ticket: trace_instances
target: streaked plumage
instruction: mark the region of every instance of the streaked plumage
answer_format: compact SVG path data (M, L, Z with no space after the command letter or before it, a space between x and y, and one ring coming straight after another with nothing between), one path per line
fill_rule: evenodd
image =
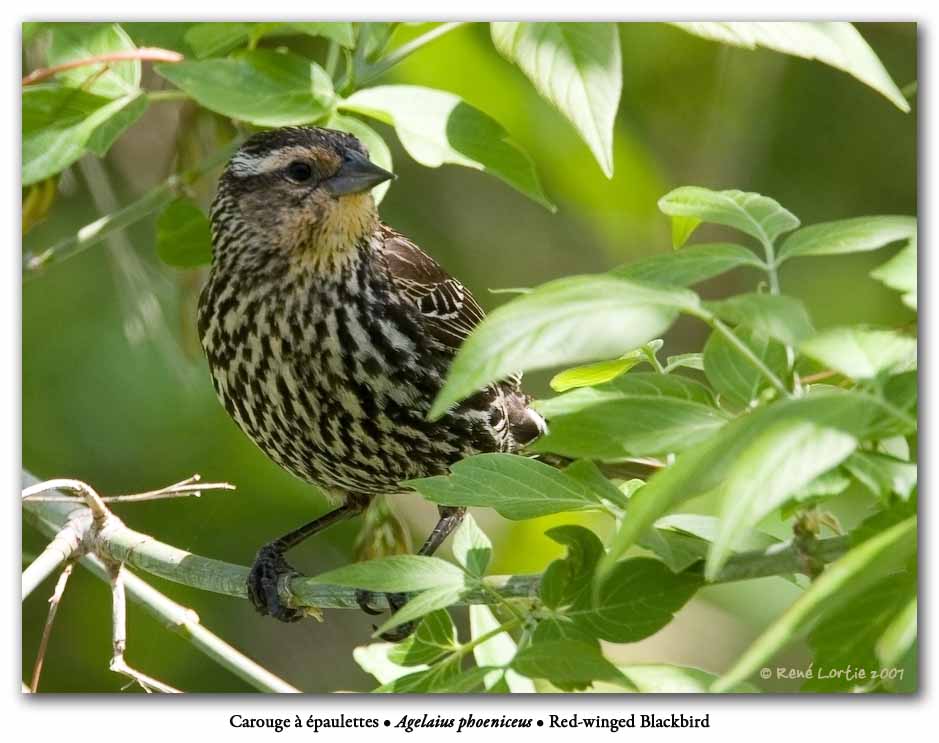
M349 135L324 129L288 128L255 135L238 151L221 179L212 211L214 255L210 277L199 301L199 330L218 397L239 426L269 456L287 470L340 499L398 493L404 480L444 473L458 459L481 452L514 452L544 432L544 421L531 409L516 377L491 385L432 423L425 418L457 349L484 315L472 293L409 240L380 222L368 189L349 192L346 171L368 169L362 144ZM312 172L308 181L291 180L307 173L298 163L307 163Z

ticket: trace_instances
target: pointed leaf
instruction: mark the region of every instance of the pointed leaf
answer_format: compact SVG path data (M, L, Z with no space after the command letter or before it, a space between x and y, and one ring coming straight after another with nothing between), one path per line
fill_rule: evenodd
M294 54L259 49L240 53L235 57L157 65L155 69L162 76L190 95L204 107L229 117L262 126L275 127L313 122L327 114L334 98L331 80L324 70L315 63Z
M491 507L508 519L526 519L563 511L590 510L599 508L599 498L587 485L542 462L526 457L502 453L486 453L466 458L453 465L450 474L404 482L430 501L446 505Z
M917 310L917 239L914 234L907 246L900 251L892 258L872 271L870 275L887 286L903 293L902 301L913 310Z
M479 528L471 514L467 513L453 536L453 552L457 562L461 565L471 574L478 577L483 576L491 558L492 550L491 542L485 533Z
M52 176L73 164L92 146L99 152L112 142L130 122L124 116L118 120L119 128L110 123L126 107L142 112L137 103L139 96L135 94L113 100L77 89L53 85L34 85L26 88L22 94L22 185L26 186ZM107 128L96 139L96 133L103 127Z
M733 325L741 325L767 337L774 338L787 345L797 345L813 333L812 323L807 311L800 300L784 295L749 293L734 296L724 300L705 303L705 307L723 320Z
M611 274L635 281L677 286L690 286L739 267L750 267L765 270L764 264L751 250L739 245L727 243L697 244L677 252L650 256L613 270Z
M514 143L501 125L485 113L469 105L453 93L412 85L386 85L359 90L339 103L340 108L375 118L393 126L403 146L416 161L428 167L438 167L446 163L482 170L498 177L514 188L550 210L555 208L543 193L531 158Z
M499 307L477 326L461 348L451 366L447 381L428 415L436 419L455 403L492 382L517 372L615 357L662 335L674 320L679 309L698 308L698 297L690 291L644 285L606 275L586 275L565 278L550 282Z
M774 242L779 235L797 228L801 222L775 200L757 193L747 193L736 190L714 191L702 187L686 186L674 190L662 197L658 203L659 209L668 216L693 217L704 222L723 225L742 231L764 244Z
M850 378L857 380L870 379L883 374L894 374L915 369L917 365L917 340L890 330L879 330L854 326L828 329L804 341L800 347L802 353Z
M495 48L505 57L519 66L542 96L554 105L573 125L590 148L607 177L613 176L613 126L622 88L621 54L618 28L616 23L495 22L490 25Z
M714 389L738 405L748 406L770 384L762 372L758 369L733 346L722 333L714 331L705 345L703 359L705 375ZM785 377L788 367L785 346L755 331L746 328L735 331L739 339L772 371L779 377Z
M895 241L908 240L916 234L916 221L914 217L896 216L875 216L849 219L813 225L801 228L787 237L778 250L777 265L792 257L807 255L832 255L875 250Z
M788 22L682 22L673 24L693 34L723 43L751 49L758 46L808 59L815 59L846 72L883 95L902 111L909 112L909 105L875 53L851 23L810 21Z
M556 453L564 456L615 460L629 456L645 456L681 451L707 438L727 423L727 415L713 406L706 388L695 382L676 375L638 374L623 375L609 383L590 388L581 388L547 400L538 401L537 408L549 421L549 433L534 443L533 450Z

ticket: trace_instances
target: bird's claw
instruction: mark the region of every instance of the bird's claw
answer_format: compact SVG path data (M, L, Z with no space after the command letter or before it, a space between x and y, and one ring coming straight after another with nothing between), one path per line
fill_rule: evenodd
M384 633L379 636L381 640L389 642L399 642L411 635L416 627L417 622L407 622ZM383 612L374 608L372 602L374 592L363 590L356 590L356 600L360 608L369 615L378 615ZM384 593L392 613L396 612L408 602L408 595L404 593ZM378 628L373 625L373 630Z
M308 615L305 610L293 608L284 603L280 595L281 581L300 574L287 563L282 551L272 544L268 544L260 549L250 570L247 582L248 598L256 610L263 615L269 615L282 622L295 622Z

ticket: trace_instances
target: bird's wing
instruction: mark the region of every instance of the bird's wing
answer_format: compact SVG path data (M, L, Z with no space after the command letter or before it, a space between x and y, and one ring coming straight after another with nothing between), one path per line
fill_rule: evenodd
M451 353L455 353L477 324L483 320L484 312L469 290L460 282L448 274L440 265L408 239L383 225L381 229L381 250L384 255L390 275L403 294L412 301L419 310L429 333Z

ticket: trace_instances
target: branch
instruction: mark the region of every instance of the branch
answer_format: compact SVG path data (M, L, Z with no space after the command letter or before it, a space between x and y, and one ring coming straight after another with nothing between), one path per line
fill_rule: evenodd
M185 57L177 52L158 48L141 47L119 52L114 52L66 62L44 68L38 68L22 79L22 85L26 86L34 84L53 76L61 72L86 66L116 62L138 60L175 63L182 61Z
M83 483L69 480L58 481L71 489L86 492L97 513L99 529L95 528L95 517L89 507L65 496L49 501L30 498L31 493L48 491L48 483L39 483L29 472L24 472L25 496L23 500L26 515L41 532L54 537L53 542L23 573L24 596L65 560L81 556L80 563L98 577L112 584L112 599L117 621L113 622L115 649L122 648L125 637L123 629L123 592L164 626L181 635L199 650L256 688L263 692L294 693L299 691L239 652L203 626L195 612L178 604L126 569L115 572L114 567L121 562L100 549L115 534L132 533L142 540L148 538L125 527L119 519L111 514L103 520L99 509L107 510L102 499ZM115 652L111 665L112 670L129 676L137 683L154 690L171 691L169 687L127 666L121 654Z
M194 554L160 542L118 522L96 538L95 551L108 559L126 563L152 574L183 585L239 598L246 598L247 568ZM803 572L807 555L825 563L835 560L848 550L847 537L835 537L816 541L810 545L783 543L765 550L739 553L730 558L713 583L722 583ZM297 607L336 609L359 607L354 589L315 583L305 577L293 578L282 597L285 603ZM500 598L535 598L542 575L489 576L486 580L490 590L469 591L456 604L496 604ZM68 505L55 502L32 502L28 500L23 503L27 512L46 533L53 534L65 524L69 516ZM383 596L375 596L376 608L388 608ZM689 567L692 572L703 573L704 561Z

